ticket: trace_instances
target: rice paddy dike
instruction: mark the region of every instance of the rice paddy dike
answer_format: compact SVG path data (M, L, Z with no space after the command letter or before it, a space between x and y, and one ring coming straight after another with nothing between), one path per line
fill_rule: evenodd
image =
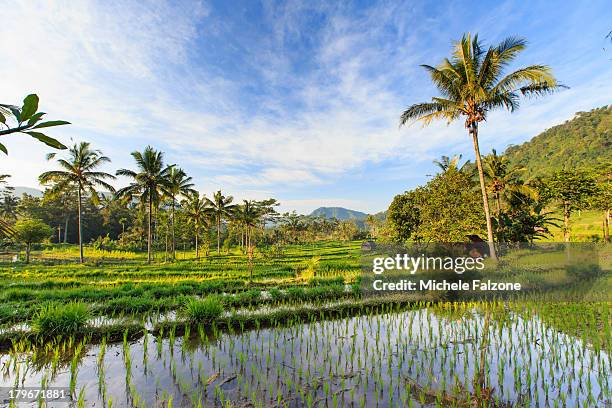
M365 295L361 287L360 243L327 242L308 245L287 246L281 253L260 253L251 266L239 251L194 261L191 253L178 254L179 262L143 264L141 254L95 254L85 266L69 262L72 248L41 251L30 266L5 262L0 265L0 393L22 388L65 389L71 406L82 407L465 407L605 407L611 403L612 353L610 303L607 299L611 282L609 270L585 280L584 291L561 292L450 303L444 293ZM4 394L0 396L0 406L67 406L64 402L36 399L25 402L3 402Z

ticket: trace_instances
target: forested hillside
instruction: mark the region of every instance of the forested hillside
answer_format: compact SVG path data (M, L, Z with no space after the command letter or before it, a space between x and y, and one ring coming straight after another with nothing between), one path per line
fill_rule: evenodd
M542 176L563 168L592 168L599 164L612 162L612 104L586 112L579 112L570 120L546 130L529 141L517 146L509 146L505 153L512 164L516 164L526 167L526 173L529 177Z
M368 215L360 211L352 210L340 207L320 207L313 211L310 215L313 216L322 216L326 218L335 218L339 220L354 220L363 221L366 217Z

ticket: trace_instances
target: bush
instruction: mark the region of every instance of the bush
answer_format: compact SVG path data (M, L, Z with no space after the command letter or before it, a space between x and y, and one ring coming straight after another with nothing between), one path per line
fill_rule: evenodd
M201 300L193 298L190 298L185 304L182 310L182 314L191 322L200 323L207 323L211 322L220 316L224 310L221 302L218 297L211 296Z
M65 304L48 304L42 307L34 316L33 325L34 330L39 334L49 337L60 335L71 335L83 331L91 314L87 305L79 302L72 302Z

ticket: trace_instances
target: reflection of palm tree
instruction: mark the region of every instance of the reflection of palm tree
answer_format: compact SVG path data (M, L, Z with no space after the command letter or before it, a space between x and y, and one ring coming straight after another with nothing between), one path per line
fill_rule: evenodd
M526 46L525 40L511 37L506 39L496 46L485 50L476 36L467 35L454 45L453 57L444 60L438 67L422 65L430 74L433 82L441 93L441 97L434 97L431 102L415 104L407 108L400 117L400 124L404 125L411 120L420 120L426 125L437 119L442 119L451 122L460 118L465 118L465 126L473 140L476 161L480 182L487 227L488 240L492 258L496 257L493 242L493 231L478 141L478 124L484 121L491 110L503 108L513 111L518 108L520 95L541 95L555 90L559 86L549 68L543 65L534 65L519 69L504 76L503 71Z
M80 257L80 262L84 262L83 251L82 222L82 195L88 191L94 203L99 203L99 196L96 188L100 186L114 192L114 187L107 183L105 179L115 179L113 175L95 170L101 165L110 162L110 159L102 154L101 150L94 150L90 149L90 144L86 142L82 142L69 149L67 159L58 159L57 162L63 170L51 171L46 172L40 175L39 179L42 184L55 183L51 190L56 192L63 191L71 191L76 189L77 195L77 212L78 234ZM54 158L53 153L47 158Z
M139 198L141 205L148 205L148 211L147 252L147 262L150 263L152 259L152 218L153 208L159 204L162 195L168 195L168 189L170 185L169 176L170 168L164 166L162 152L154 150L151 146L147 146L143 152L134 151L131 155L136 162L138 172L126 169L121 169L116 172L117 175L128 177L134 181L131 184L117 191L117 197L122 197L129 200L135 196Z
M229 218L232 216L236 206L231 204L233 201L233 196L224 196L219 189L213 196L212 200L206 198L207 204L212 210L215 216L216 221L217 243L217 254L220 254L220 239L221 223L224 218Z

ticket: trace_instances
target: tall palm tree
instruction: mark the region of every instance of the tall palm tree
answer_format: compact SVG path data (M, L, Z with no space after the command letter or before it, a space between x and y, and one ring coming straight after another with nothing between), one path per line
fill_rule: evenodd
M169 196L168 191L170 187L169 175L171 167L164 166L163 157L163 152L154 150L151 146L147 146L143 152L135 151L130 153L136 162L138 172L127 169L119 169L115 175L128 177L134 181L129 185L117 191L116 196L130 200L137 196L142 206L147 205L148 209L147 254L147 262L150 263L152 259L152 221L153 209L157 207L163 195Z
M66 159L62 158L58 159L57 164L64 170L50 171L44 173L39 176L39 180L42 184L55 183L51 190L55 192L76 190L77 194L77 215L79 250L80 254L79 256L81 264L84 260L83 252L82 221L82 198L85 193L89 193L94 204L99 203L99 196L96 187L102 187L112 192L116 189L104 180L115 179L114 175L96 170L100 165L111 161L108 157L104 156L100 150L91 150L89 142L82 142L75 145L68 150L68 155ZM55 154L49 154L48 159L54 158Z
M468 134L472 137L479 176L487 228L487 233L491 256L496 259L491 218L478 141L478 127L480 122L486 120L488 113L494 109L503 108L512 112L519 107L520 96L539 96L556 90L559 86L549 67L544 65L530 65L504 75L504 70L526 46L526 40L519 38L509 37L496 46L485 49L476 35L472 37L469 33L454 45L452 58L447 58L437 67L422 65L429 73L434 84L440 92L442 96L432 98L431 102L419 103L408 107L400 116L400 126L412 120L420 120L425 126L436 119L444 119L449 123L460 118L464 118Z
M209 207L211 207L212 211L214 214L216 223L217 241L217 254L220 254L220 239L221 223L224 218L229 218L233 215L236 205L230 204L234 201L232 196L224 196L220 190L213 194L213 199L206 198L207 203Z
M260 221L266 212L267 208L261 205L261 202L249 200L243 200L243 204L237 206L234 212L235 219L236 219L243 229L244 233L244 242L247 249L251 248L252 244L252 236L253 228L260 226Z
M189 223L193 226L194 230L196 253L196 258L199 259L199 236L202 228L207 228L212 214L204 196L200 197L199 193L195 190L182 201L182 205Z
M170 221L171 225L171 254L173 261L175 258L175 248L176 244L175 233L175 215L176 201L179 196L187 197L189 195L195 192L193 183L191 183L193 177L188 177L182 169L172 166L169 170L168 175L169 179L168 196L171 201L171 217Z
M261 202L243 200L243 204L236 207L235 211L235 217L244 229L245 239L245 243L249 264L249 269L250 281L253 277L253 267L252 263L253 259L253 250L254 248L252 239L253 231L259 224L263 215L266 213L266 209Z

